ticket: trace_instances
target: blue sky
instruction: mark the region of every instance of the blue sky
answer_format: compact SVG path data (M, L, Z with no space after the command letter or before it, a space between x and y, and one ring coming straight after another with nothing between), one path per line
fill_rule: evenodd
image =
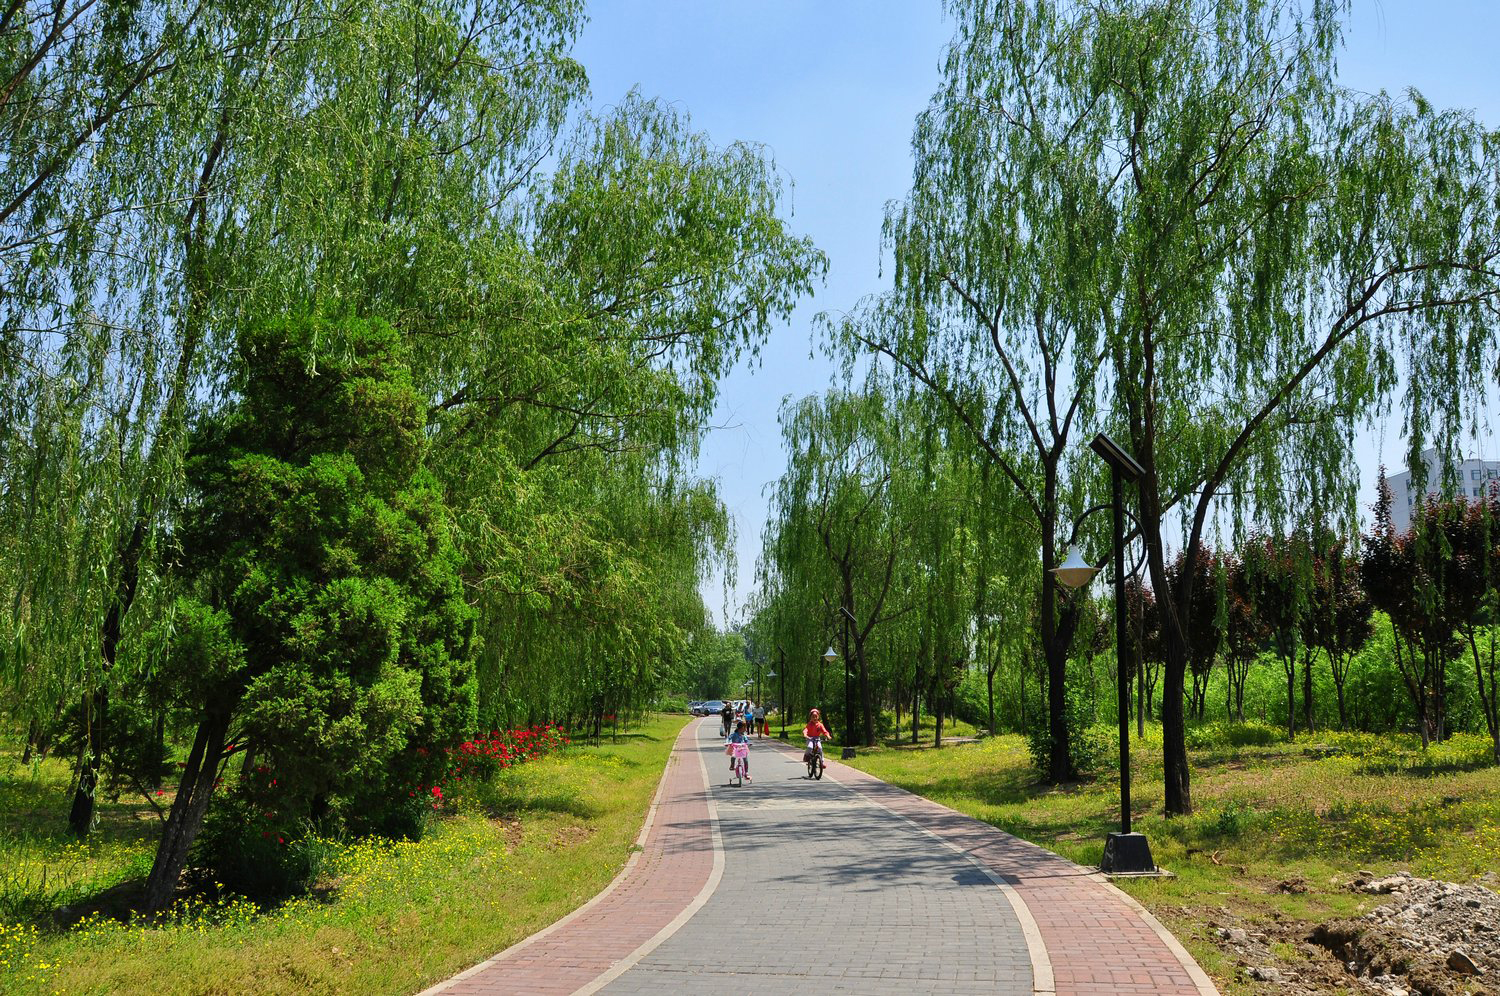
M738 563L731 593L717 580L704 589L709 605L729 624L754 587L753 573L766 513L765 488L780 475L785 461L776 416L782 397L825 390L835 373L813 346L810 331L815 313L845 311L862 297L882 289L880 226L885 202L903 196L910 181L910 126L939 81L938 62L953 29L937 0L596 0L574 54L588 70L596 106L613 105L633 87L686 109L695 127L720 144L741 140L763 143L792 183L793 228L812 237L831 259L827 282L765 346L759 365L739 367L723 382L718 413L701 452L700 474L718 478L737 530ZM1472 108L1486 123L1500 128L1500 62L1493 53L1500 34L1500 4L1489 0L1356 0L1340 71L1344 84L1363 91L1417 89L1436 105ZM1372 495L1375 465L1399 462L1403 448L1394 427L1370 433L1359 442L1364 480Z

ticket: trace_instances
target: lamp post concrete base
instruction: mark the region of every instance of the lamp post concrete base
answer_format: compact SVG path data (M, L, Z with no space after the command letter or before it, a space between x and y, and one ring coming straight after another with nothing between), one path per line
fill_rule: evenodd
M1155 875L1160 873L1156 867L1145 835L1137 832L1126 833L1110 832L1107 838L1100 868L1107 875Z

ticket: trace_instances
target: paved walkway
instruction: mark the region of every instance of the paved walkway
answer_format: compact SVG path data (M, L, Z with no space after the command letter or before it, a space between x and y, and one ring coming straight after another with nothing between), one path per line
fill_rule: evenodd
M821 782L806 781L800 751L757 740L751 756L752 784L729 788L717 717L687 726L676 745L641 839L642 849L605 893L569 917L428 993L642 996L646 994L744 992L753 996L803 996L807 993L910 994L1210 994L1216 990L1179 944L1131 899L1087 868L833 761Z

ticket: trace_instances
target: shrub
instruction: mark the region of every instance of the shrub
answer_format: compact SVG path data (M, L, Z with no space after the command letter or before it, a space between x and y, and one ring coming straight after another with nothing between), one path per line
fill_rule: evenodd
M1070 752L1079 774L1088 773L1109 765L1118 746L1112 728L1092 723L1092 709L1083 690L1069 688L1067 695L1068 729L1070 740ZM1045 710L1037 710L1028 716L1028 727L1025 733L1029 753L1034 767L1041 772L1046 772L1052 744L1052 736Z
M1231 747L1267 746L1285 741L1285 733L1281 729L1256 721L1233 723L1219 721L1190 727L1186 732L1186 745L1189 749L1200 750Z
M262 902L273 902L308 892L316 882L331 853L330 844L315 833L309 823L284 820L275 810L265 810L246 792L238 791L217 803L207 815L195 841L193 866L200 877L200 884L210 884Z

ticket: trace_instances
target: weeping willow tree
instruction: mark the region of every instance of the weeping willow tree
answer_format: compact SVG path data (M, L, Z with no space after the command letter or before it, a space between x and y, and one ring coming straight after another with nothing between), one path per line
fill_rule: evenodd
M46 669L52 690L87 696L82 713L90 727L73 817L76 830L89 827L109 687L131 677L117 669L153 606L160 530L178 492L185 428L216 399L214 389L242 322L329 301L335 311L386 310L381 295L406 285L390 277L445 244L450 265L462 252L451 226L459 204L471 220L527 175L584 82L563 51L580 19L575 5L445 4L415 0L373 8L345 3L143 4L128 8L64 2L39 19L14 5L5 16L2 75L9 79L0 197L7 279L0 316L5 348L6 496L24 502L13 483L58 475L67 485L27 505L35 525L7 543L10 609L4 634L12 676ZM56 571L82 551L55 525L80 515L94 558L73 599L55 602L49 576L23 566L41 561ZM22 711L46 712L53 703L25 695ZM44 437L77 426L67 441Z
M1165 803L1169 815L1192 811L1183 702L1191 651L1188 618L1200 572L1168 578L1168 534L1192 565L1214 522L1297 521L1306 508L1326 509L1346 534L1356 517L1353 434L1403 391L1413 460L1429 438L1456 439L1467 412L1449 400L1495 369L1493 306L1500 292L1497 174L1500 141L1468 113L1435 109L1419 95L1356 95L1337 84L1337 58L1348 3L1293 0L1119 0L1091 5L1055 0L951 1L957 32L946 56L942 87L917 123L913 195L889 219L901 306L916 313L892 336L867 341L960 411L978 441L1005 435L1031 441L1039 458L1067 444L1057 429L1086 424L1091 411L1121 435L1146 471L1137 497L1150 577L1163 614ZM1054 541L1046 463L1014 483L1035 490L1043 548ZM1044 603L1042 627L1056 625Z
M407 339L414 385L427 402L428 463L443 487L482 631L483 698L490 719L588 713L574 684L635 695L668 667L704 614L695 589L707 562L727 548L726 521L711 488L685 475L722 372L757 345L822 272L823 256L785 227L783 180L759 147L713 145L679 113L632 95L603 117L576 114L587 80L566 52L581 23L581 4L562 0L504 3L409 0L385 5L253 2L226 6L154 2L118 10L62 2L38 20L0 13L0 77L11 82L0 108L0 251L8 276L0 285L0 501L7 511L0 541L0 631L5 705L23 719L49 720L74 698L86 727L73 824L89 827L110 692L142 681L155 664L141 638L172 594L165 546L181 493L182 447L189 427L230 399L223 370L246 323L278 314L380 315Z
M889 370L876 365L857 387L785 402L781 416L790 460L773 493L752 628L758 645L779 647L776 663L788 680L787 697L799 706L827 707L842 694L840 667L847 666L858 690L857 728L845 739L875 743L878 716L893 706L898 726L909 709L912 740L918 737L923 709L940 724L954 712L956 686L972 668L986 668L992 686L1010 630L1028 624L1029 614L1014 611L1020 586L1030 595L1041 569L1025 532L1012 527L1018 509L1012 490L997 486L973 447L961 444L964 429L941 402L924 393L900 391ZM828 643L838 649L839 659L826 666L816 655Z
M877 628L911 610L897 598L908 587L899 572L911 566L906 551L911 535L902 502L908 491L909 456L915 451L911 424L898 414L899 403L889 400L877 371L860 390L831 392L784 403L780 419L790 463L774 488L761 568L762 588L785 609L812 618L814 631L825 633L841 652L832 667L848 669L857 687L838 711L837 732L843 743L875 743L875 690L871 672L871 637ZM845 675L836 673L831 687L819 672L819 695L842 696Z
M728 518L711 485L650 477L637 460L613 459L620 473L587 477L575 465L570 474L537 475L515 513L534 517L529 528L494 534L494 559L485 561L490 571L472 577L481 607L482 640L477 649L480 683L480 723L488 728L548 719L578 725L600 726L605 715L640 712L663 691L674 687L693 642L708 626L698 586L714 563L727 554Z

